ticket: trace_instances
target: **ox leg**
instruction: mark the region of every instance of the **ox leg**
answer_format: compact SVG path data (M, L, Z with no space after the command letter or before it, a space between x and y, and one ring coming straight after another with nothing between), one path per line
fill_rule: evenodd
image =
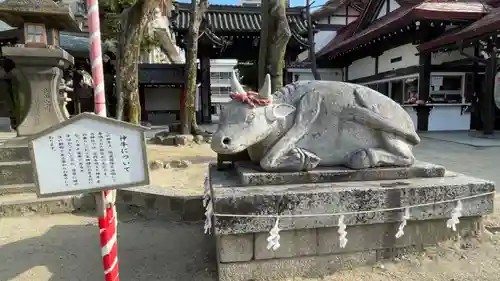
M310 170L314 168L319 164L321 159L312 152L302 148L295 147L295 145L305 134L308 130L310 126L316 119L319 114L321 101L320 95L315 92L310 92L305 95L298 104L295 118L293 126L278 140L264 156L260 162L261 167L268 171L284 170L293 171L297 171Z
M358 150L348 155L347 166L353 169L360 169L384 166L409 166L415 163L415 158L411 150L411 146L406 141L394 138L392 138L386 133L382 133L381 136L382 143L384 148L371 148Z

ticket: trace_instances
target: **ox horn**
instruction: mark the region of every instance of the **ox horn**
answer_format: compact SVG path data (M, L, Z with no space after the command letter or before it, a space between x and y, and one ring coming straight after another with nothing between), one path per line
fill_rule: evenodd
M241 85L238 80L236 75L235 71L232 71L231 84L231 86L232 92L240 94L242 94L246 93Z
M270 75L268 74L266 74L263 86L261 88L259 91L259 98L262 99L270 99L271 97L271 84Z

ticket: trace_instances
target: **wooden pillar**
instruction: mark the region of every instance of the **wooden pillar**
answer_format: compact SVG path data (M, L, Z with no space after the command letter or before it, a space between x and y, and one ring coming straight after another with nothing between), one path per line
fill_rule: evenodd
M139 84L138 87L139 93L139 97L141 110L141 114L140 121L149 121L148 118L148 116L145 105L145 90L143 85Z
M479 130L482 126L481 122L480 105L479 101L482 95L482 88L481 86L483 82L480 78L479 73L478 75L479 69L479 63L477 59L473 63L473 70L471 82L473 85L472 89L473 93L470 100L472 108L471 115L471 129L475 130ZM480 55L478 42L474 46L474 57L478 59Z
M492 135L494 132L495 115L494 92L495 79L497 67L496 51L494 49L493 43L490 41L488 44L486 52L491 56L487 61L486 69L485 74L485 90L483 95L480 101L480 105L482 114L483 128L483 133L486 135Z
M80 74L75 70L74 69L72 78L73 82L73 95L69 98L72 98L73 106L74 110L73 115L77 115L81 113L81 107L80 96L79 96L81 85L80 86L81 79L82 79Z
M211 101L210 68L210 60L209 56L203 55L200 58L201 85L201 108L202 114L201 119L202 123L211 123Z
M430 85L431 61L431 52L427 53L420 53L419 60L419 72L418 95L419 100L427 101L429 99L430 89ZM417 131L428 131L429 116L431 108L430 106L422 106L417 108Z

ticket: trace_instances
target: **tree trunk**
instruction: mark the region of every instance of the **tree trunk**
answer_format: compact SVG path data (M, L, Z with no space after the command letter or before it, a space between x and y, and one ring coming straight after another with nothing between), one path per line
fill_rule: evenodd
M138 87L138 63L140 56L140 45L145 31L152 17L154 10L159 4L161 0L138 0L129 8L122 12L120 40L118 45L117 60L116 90L117 98L117 119L121 120L125 120L135 124L140 124L141 108ZM123 116L126 112L126 117Z
M265 76L268 72L271 77L271 88L273 92L279 89L283 84L283 71L285 62L284 58L288 41L291 35L291 33L286 15L286 0L263 0L261 10L262 15L260 47L259 52L259 88L263 85Z
M196 0L193 0L190 20L190 24L187 38L186 55L186 75L187 81L185 94L186 96L181 118L181 130L182 134L197 133L198 129L196 118L195 104L196 98L196 84L197 66L196 62L198 50L198 41L200 25L203 18L204 14L208 7L208 0L200 0L198 4Z

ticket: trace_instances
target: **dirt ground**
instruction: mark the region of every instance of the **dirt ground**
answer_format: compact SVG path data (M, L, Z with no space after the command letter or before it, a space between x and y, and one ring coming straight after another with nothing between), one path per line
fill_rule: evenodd
M61 214L61 215L0 218L0 281L104 281L99 246L99 232L96 225L96 219L87 215ZM200 281L216 281L213 237L203 235L203 223L179 223L155 220L150 220L121 213L119 227L120 278L124 281L151 281L158 280L181 281L193 280ZM409 255L397 261L389 261L375 265L346 270L323 278L311 279L296 278L285 281L491 281L500 281L500 228L500 196L496 197L495 204L496 212L485 219L485 225L488 229L482 236L469 241L448 242L417 255ZM444 165L451 170L470 174L500 183L500 174L498 170L498 160L500 148L478 150L471 148L425 140L416 153L418 159ZM205 163L193 164L188 169L166 169L153 172L153 183L188 193L201 193L201 188L206 171L207 159L216 158L207 145L178 148L152 145L148 147L149 160L179 160L187 158Z
M285 281L365 281L394 281L398 280L419 281L474 281L479 280L490 281L496 281L500 280L500 228L500 194L496 200L496 208L495 213L487 217L484 222L487 229L482 236L466 242L460 241L449 242L434 248L429 248L423 253L416 255L411 255L397 261L389 261L373 266L368 266L340 272L320 279L306 279L300 278L290 279ZM207 169L207 163L193 164L187 169L167 169L153 172L153 184L192 194L201 194L202 186ZM189 147L150 146L148 152L150 160L157 160L183 159L197 157L212 157L215 161L215 154L210 150L208 145L196 145ZM428 151L422 151L425 157ZM424 161L432 160L424 157Z
M187 168L178 168L160 169L151 171L151 179L153 185L163 187L177 194L181 193L187 195L201 195L203 192L203 183L208 171L208 162L216 160L216 154L210 149L209 144L194 145L178 147L174 146L148 145L148 161L157 160L165 161L178 160L187 160L193 163Z

